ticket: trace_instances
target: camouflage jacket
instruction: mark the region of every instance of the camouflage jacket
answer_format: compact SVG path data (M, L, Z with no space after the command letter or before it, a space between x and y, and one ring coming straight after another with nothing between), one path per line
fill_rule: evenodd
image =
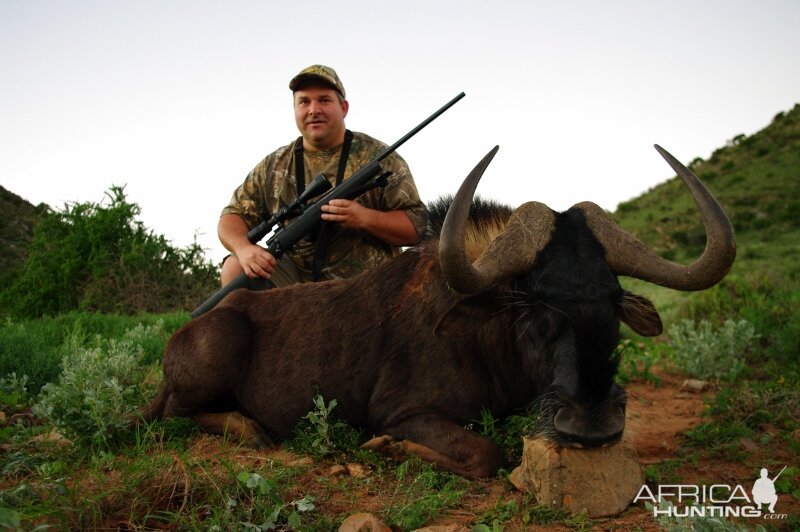
M222 214L238 214L251 229L283 205L291 203L297 196L293 142L271 153L250 172L243 183L234 191L230 203L222 210ZM390 245L362 231L337 226L321 274L322 279L347 278L377 265L400 252L400 247ZM384 211L403 210L414 224L418 237L424 233L426 225L425 208L420 198L408 166L398 154L394 153L381 162L382 170L391 171L386 188L376 188L360 196L356 201L368 208ZM363 133L355 132L344 174L345 180L372 160L386 145ZM315 175L323 173L334 186L340 157L341 145L323 152L304 152L305 179L307 185ZM304 274L311 274L314 255L314 242L303 238L289 254L295 264Z

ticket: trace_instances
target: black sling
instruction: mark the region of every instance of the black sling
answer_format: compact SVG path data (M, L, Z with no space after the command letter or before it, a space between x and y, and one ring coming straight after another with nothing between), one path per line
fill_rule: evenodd
M336 229L336 224L326 221L320 221L314 253L312 269L313 280L318 281L332 240ZM294 151L297 195L301 195L305 189L305 176L304 157L303 138L299 137L295 143ZM337 186L342 183L353 138L353 133L349 130L345 130L345 137L340 156L335 185Z

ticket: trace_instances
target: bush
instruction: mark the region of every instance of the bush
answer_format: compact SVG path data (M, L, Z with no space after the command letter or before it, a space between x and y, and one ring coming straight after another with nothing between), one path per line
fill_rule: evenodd
M0 378L14 372L18 375L27 377L27 388L30 396L35 397L44 385L57 380L61 371L60 366L70 344L67 340L71 337L84 338L89 346L97 344L97 337L110 338L121 338L131 329L140 323L153 333L141 338L141 346L144 352L142 364L159 363L165 345L170 335L189 319L185 312L155 315L143 314L133 316L80 312L69 312L50 318L0 322Z
M42 215L37 223L23 271L0 296L0 310L14 317L37 317L56 314L75 309L106 312L160 312L191 308L200 302L217 287L216 267L205 261L202 248L195 243L184 249L176 249L162 236L151 233L136 218L141 212L137 204L127 202L123 187L113 186L106 194L109 203L82 203L68 204L60 211L49 210Z
M307 413L295 428L295 437L287 443L289 447L296 452L302 452L318 457L324 457L336 452L343 453L354 450L363 435L358 430L337 419L333 412L337 404L337 400L333 399L327 404L322 396L317 394L313 399L315 409Z
M752 323L761 336L760 348L752 353L749 362L759 364L778 364L782 373L789 369L797 367L797 354L800 350L800 293L797 275L785 275L775 271L749 273L743 276L730 275L716 286L708 290L695 294L685 311L688 318L697 320L704 319L719 323L731 316L737 316Z
M753 340L758 337L752 324L745 320L738 321L728 320L717 330L713 330L710 322L704 320L697 324L690 320L683 320L669 329L669 335L672 348L672 358L676 366L694 377L708 379L732 380L741 374L745 367L744 355Z
M92 347L84 347L84 340L78 333L74 333L68 338L65 355L62 362L62 372L58 382L44 385L38 400L33 407L34 414L57 427L64 436L72 440L81 447L104 450L110 450L130 428L129 417L151 392L143 382L140 366L144 353L141 340L152 335L160 325L149 327L137 326L126 333L120 340L114 339L106 340L98 338Z

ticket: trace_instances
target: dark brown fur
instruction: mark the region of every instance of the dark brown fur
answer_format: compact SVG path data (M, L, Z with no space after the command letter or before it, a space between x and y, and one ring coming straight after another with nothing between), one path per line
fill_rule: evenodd
M624 394L615 392L611 381L617 365L611 353L619 337L615 307L624 294L605 264L598 243L575 255L586 263L575 275L598 269L599 287L570 277L567 271L552 277L545 265L488 292L466 298L450 291L443 280L434 239L354 278L259 292L240 290L231 294L215 309L183 326L170 340L164 354L164 384L144 417L193 416L211 432L229 431L257 445L270 438L287 438L298 421L313 408L312 398L318 393L326 399L338 399L337 414L350 424L385 436L376 447L391 443L468 478L492 476L502 464L502 452L493 442L466 428L486 410L499 417L531 404L536 398L546 397L545 405L563 403L587 406L587 422L566 419L567 425L600 423L624 410ZM555 247L551 254L562 255L564 264L573 265L570 246L587 237L578 219L564 225L566 248ZM599 444L618 438L622 428L598 436L594 425L585 428ZM574 344L578 333L602 339L600 348ZM584 285L576 303L546 294L563 294L579 284ZM558 362L555 357L563 350L582 352L566 358L587 366L590 374L569 362ZM476 250L492 238L485 227L473 232ZM510 211L493 209L490 225L500 227ZM582 394L574 392L597 374L601 381ZM557 432L546 427L544 431L559 442ZM436 327L450 336L434 335Z

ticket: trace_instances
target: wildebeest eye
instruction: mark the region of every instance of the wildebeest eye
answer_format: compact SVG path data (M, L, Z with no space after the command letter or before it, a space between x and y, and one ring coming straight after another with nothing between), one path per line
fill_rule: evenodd
M619 318L636 332L643 336L655 336L659 334L663 331L663 325L660 316L651 301L644 297L623 290L623 295L617 306L617 309Z

